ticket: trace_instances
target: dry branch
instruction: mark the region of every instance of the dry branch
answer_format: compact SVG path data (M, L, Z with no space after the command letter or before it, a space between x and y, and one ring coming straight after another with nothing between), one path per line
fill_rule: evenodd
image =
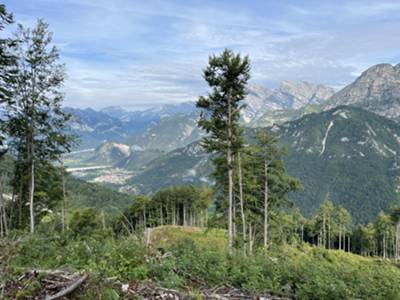
M67 295L71 293L72 292L86 280L88 276L89 275L85 274L70 285L64 289L57 293L53 295L47 295L45 299L46 300L53 300L58 299Z

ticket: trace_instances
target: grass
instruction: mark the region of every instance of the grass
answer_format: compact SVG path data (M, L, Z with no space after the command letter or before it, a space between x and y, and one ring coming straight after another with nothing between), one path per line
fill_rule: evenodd
M275 245L268 251L260 249L252 256L245 258L240 250L234 252L233 256L228 256L226 250L226 230L214 229L208 230L200 228L171 226L162 226L152 230L152 246L146 249L141 239L129 237L113 237L110 232L95 231L87 236L62 235L44 232L22 238L15 242L6 239L1 242L2 250L0 268L5 275L2 279L11 282L20 276L22 272L35 268L46 269L70 269L91 273L90 280L74 299L115 299L115 293L124 296L123 292L114 284L105 279L112 277L116 282L129 283L150 279L165 287L196 291L203 287L210 288L221 285L232 286L243 290L250 294L266 293L294 295L299 299L373 299L400 300L400 268L389 261L360 256L336 250L326 250L305 244L296 246L284 245ZM30 283L21 295L33 294L38 285Z

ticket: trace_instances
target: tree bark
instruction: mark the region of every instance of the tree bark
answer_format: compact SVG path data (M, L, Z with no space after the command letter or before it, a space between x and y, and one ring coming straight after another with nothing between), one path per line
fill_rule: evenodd
M329 216L328 221L328 249L331 249L331 228L330 223L331 221Z
M325 213L323 213L323 232L322 243L324 248L326 248L326 226Z
M343 236L342 247L343 251L346 251L346 231L344 227L343 230Z
M233 208L233 183L232 160L232 127L231 129L232 123L232 109L231 100L229 97L228 102L228 127L227 156L228 178L228 251L230 255L232 253L233 241L233 214L232 216Z
M34 210L34 194L35 184L34 167L34 163L33 158L30 163L30 168L31 174L30 174L29 193L30 213L30 232L33 233L34 233L35 229Z
M265 161L264 166L264 177L265 175L264 182L264 247L267 248L268 244L268 224L269 226L268 220L268 216L269 212L268 209L269 201L268 192L269 194L268 185L268 163L269 162Z
M250 222L248 228L249 229L249 233L248 238L249 236L249 245L248 243L249 249L249 255L252 255L253 248L252 235L252 226Z
M399 260L400 256L400 220L398 223L397 221L396 228L396 255L395 253L396 260Z
M184 203L183 208L183 226L187 226L186 213L186 206Z
M146 210L146 205L144 205L143 214L143 220L144 226L146 229L147 225Z
M304 225L302 225L301 228L301 242L304 242Z
M384 233L383 238L383 246L382 244L383 248L382 246L383 250L382 248L383 253L381 254L383 254L383 258L386 259L386 233Z
M20 179L18 195L18 227L21 228L22 226L22 215L23 197L23 183L22 179Z
M239 189L240 205L242 224L242 230L243 240L246 244L246 223L244 209L244 204L243 185L242 173L241 160L241 156L239 151L237 155L238 163L238 171Z
M4 182L3 178L0 178L0 236L6 236L8 233L8 228L7 219L6 208L5 210L6 204L3 195L3 186L4 186L3 182Z
M62 180L63 196L63 200L62 217L62 232L64 232L66 227L66 220L65 222L66 214L66 190L65 177L64 170L62 170Z
M45 300L55 300L64 297L72 292L87 279L88 275L86 274L85 274L69 286L65 288L59 292L54 295L46 295Z
M174 205L172 212L172 224L175 225L176 225L177 221L176 223L176 205Z
M160 204L160 224L162 227L163 223L163 215L162 204Z
M350 234L348 237L348 252L351 252L351 247L350 243L351 239L350 238Z

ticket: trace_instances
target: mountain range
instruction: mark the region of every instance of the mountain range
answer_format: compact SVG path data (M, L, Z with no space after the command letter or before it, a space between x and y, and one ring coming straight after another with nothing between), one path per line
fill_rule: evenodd
M400 126L398 122L400 114L400 66L382 64L371 67L361 74L355 81L336 93L330 88L303 82L295 83L284 81L279 88L272 90L257 86L250 86L242 121L252 131L251 127L264 127L280 136L281 144L289 149L285 162L289 174L301 180L305 191L293 193L290 198L307 214L311 214L323 200L331 200L348 208L358 221L366 221L399 201L398 195L400 178L397 156L400 150ZM175 106L159 115L154 110L142 112L141 116L150 116L148 125L132 133L128 129L119 131L120 139L108 139L103 145L100 140L96 148L77 160L85 166L105 164L110 168L106 176L113 187L136 193L150 193L162 187L187 183L198 185L210 182L211 167L207 155L198 143L203 133L196 127L197 114L193 103L188 102L183 109ZM118 124L128 115L137 114L116 108L109 108L97 113L106 115ZM104 171L95 169L91 174L85 174L87 180L105 177ZM100 124L90 126L103 128L109 119L105 117Z
M169 128L168 122L173 123L167 119L179 115L179 123L189 124L194 122L197 117L196 112L195 102L186 102L175 104L167 104L141 111L128 111L120 107L107 107L97 111L90 108L84 109L80 109L67 107L65 110L73 115L72 127L81 138L81 142L77 149L84 149L96 147L101 143L110 141L115 142L133 143L138 143L140 148L142 143L150 143L150 137L158 130L152 128L156 126L163 120L164 124ZM277 89L271 90L260 86L254 85L249 86L248 90L248 94L245 100L246 106L242 113L242 119L243 123L248 124L255 122L258 118L267 112L291 109L296 109L305 105L322 103L330 97L334 92L332 88L321 85L315 85L305 82L297 82L283 81L281 85ZM176 139L187 140L186 134L189 129L190 125L183 130L178 131L183 132L183 136L176 137ZM168 144L166 148L162 145L163 150L170 150L177 147ZM186 144L178 143L177 146L183 146ZM147 142L139 141L143 137ZM153 139L154 143L160 143ZM197 134L196 130L193 135Z

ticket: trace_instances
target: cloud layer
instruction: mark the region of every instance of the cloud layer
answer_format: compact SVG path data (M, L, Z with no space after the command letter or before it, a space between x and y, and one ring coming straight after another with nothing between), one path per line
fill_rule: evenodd
M272 87L277 85L282 79L303 80L335 86L341 86L348 83L364 69L374 64L383 62L396 63L400 62L400 36L397 31L400 26L400 3L396 1L344 1L261 1L184 1L78 0L5 0L6 5L18 22L32 26L38 17L43 17L50 25L63 60L67 65L68 78L65 87L67 105L79 107L93 107L98 108L111 105L120 105L134 109L175 102L193 100L206 91L206 87L201 77L201 70L206 65L209 53L217 53L227 47L251 56L252 64L252 82Z

